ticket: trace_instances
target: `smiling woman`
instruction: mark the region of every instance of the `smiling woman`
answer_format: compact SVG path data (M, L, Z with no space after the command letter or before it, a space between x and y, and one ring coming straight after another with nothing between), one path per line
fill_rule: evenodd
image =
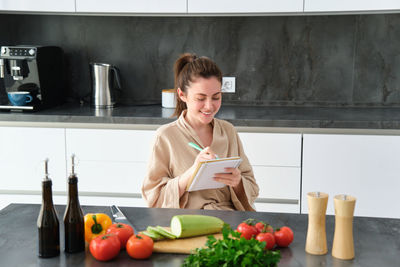
M214 118L221 106L222 93L221 92L222 74L219 68L211 59L204 57L198 57L193 54L183 54L175 63L174 69L175 75L175 88L177 96L177 102L174 115L178 117L176 121L160 127L157 131L148 166L148 170L142 186L142 194L149 207L204 209L245 210L254 210L253 205L258 195L259 189L256 183L251 166L244 152L241 141L233 125L228 122ZM214 173L214 180L227 185L219 189L210 189L187 192L186 188L199 162L215 159L217 154L219 158L232 157L241 157L243 161L238 168L229 168L223 173ZM202 148L200 153L187 144L191 142Z

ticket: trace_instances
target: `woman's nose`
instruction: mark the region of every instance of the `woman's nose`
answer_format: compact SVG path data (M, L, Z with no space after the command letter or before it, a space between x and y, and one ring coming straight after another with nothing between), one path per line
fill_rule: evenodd
M212 105L212 100L210 99L208 99L206 100L204 106L205 104L205 108L210 109L211 109Z

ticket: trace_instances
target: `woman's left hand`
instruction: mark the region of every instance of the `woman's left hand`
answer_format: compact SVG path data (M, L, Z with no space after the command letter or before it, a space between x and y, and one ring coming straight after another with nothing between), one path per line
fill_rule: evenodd
M226 173L216 173L214 176L214 180L225 184L229 186L236 187L240 184L241 180L241 171L237 168L225 168Z

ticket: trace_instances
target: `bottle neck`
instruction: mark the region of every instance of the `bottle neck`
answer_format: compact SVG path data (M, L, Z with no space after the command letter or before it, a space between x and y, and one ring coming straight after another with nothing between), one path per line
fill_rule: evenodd
M49 206L53 206L52 193L52 184L51 180L47 180L42 182L42 204Z
M78 193L78 189L77 184L78 180L76 176L75 175L71 175L68 179L68 186L69 184L68 193L68 199L70 204L76 203L79 204Z

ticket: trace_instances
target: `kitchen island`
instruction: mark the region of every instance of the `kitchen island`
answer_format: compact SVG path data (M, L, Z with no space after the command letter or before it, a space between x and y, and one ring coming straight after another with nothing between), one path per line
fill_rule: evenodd
M308 219L306 215L257 212L218 211L138 208L128 207L119 207L138 230L143 230L149 225L168 225L172 216L178 214L202 214L216 216L228 223L234 228L242 221L248 218L253 218L265 221L276 227L286 225L291 227L294 232L294 240L290 247L281 249L282 258L278 266L360 266L364 267L373 266L398 266L398 257L400 250L400 219L391 219L360 217L355 217L353 229L354 235L355 259L348 261L336 259L331 256L331 252L334 227L334 216L327 216L326 221L328 248L328 254L321 256L314 256L304 252ZM153 254L149 260L133 260L123 251L113 260L109 262L100 262L94 259L88 251L75 254L68 254L63 251L64 245L64 232L62 220L65 206L55 206L60 223L60 245L61 249L60 256L47 259L37 257L38 244L36 221L41 205L23 204L12 204L0 211L0 252L1 266L119 266L179 266L187 255L173 254ZM95 212L103 212L111 215L109 207L95 206L82 206L84 213Z

